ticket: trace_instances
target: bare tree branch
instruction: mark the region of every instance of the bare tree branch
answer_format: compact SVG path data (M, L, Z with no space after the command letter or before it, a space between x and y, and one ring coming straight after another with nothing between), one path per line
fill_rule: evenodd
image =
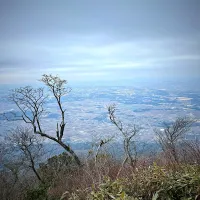
M44 182L43 181L36 168L36 165L39 158L41 158L44 152L43 151L43 145L41 139L34 135L31 130L27 128L17 127L17 128L9 132L11 133L5 138L6 143L12 148L13 148L15 153L17 151L21 151L21 152L24 157L21 158L24 164L28 165L29 169L30 167L40 182Z
M136 165L137 161L137 150L136 146L135 141L132 140L138 133L141 130L135 125L134 124L132 128L129 127L125 128L122 122L115 116L116 106L114 105L110 105L108 108L109 117L111 122L112 123L116 126L121 133L123 137L123 143L125 155L125 158L122 164L122 169L127 161L129 161L130 164L133 169L135 170ZM133 151L135 152L132 152L131 146L133 146ZM118 173L118 176L121 170L121 168Z
M16 118L15 119L15 115L11 120L22 120L26 123L31 124L34 132L35 133L54 141L64 148L67 152L73 156L76 161L78 165L80 165L80 161L78 157L75 153L70 147L70 146L64 143L62 139L63 139L64 132L66 123L65 120L65 111L62 104L62 97L68 94L71 90L71 88L65 87L67 81L61 79L57 76L48 75L44 74L41 80L49 89L55 98L59 108L61 116L61 120L59 124L58 123L55 132L55 136L50 135L43 130L41 122L41 119L45 112L44 106L48 97L45 93L43 88L39 88L35 89L29 86L23 87L13 90L9 98L13 102L14 102L20 111L22 115ZM7 117L5 113L5 119L8 119L8 115Z
M195 121L196 120L185 117L181 117L183 118L177 118L175 122L173 124L169 125L168 126L165 122L165 127L163 131L155 129L155 134L156 132L157 139L161 146L164 152L170 154L171 160L173 162L175 161L177 164L179 161L177 147L178 143L182 140L186 133L188 132Z

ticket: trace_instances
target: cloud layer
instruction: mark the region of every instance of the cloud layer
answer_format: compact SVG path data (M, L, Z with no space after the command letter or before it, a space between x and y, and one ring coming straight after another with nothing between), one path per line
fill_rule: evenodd
M42 73L49 73L60 74L65 78L73 82L97 82L101 84L103 82L130 82L131 80L138 79L164 78L169 79L178 78L200 78L200 20L200 2L197 0L188 0L164 1L156 0L148 1L130 0L124 1L120 0L98 1L91 0L79 1L27 1L23 0L15 1L0 1L0 26L1 30L0 39L0 83L11 83L30 82L37 79Z

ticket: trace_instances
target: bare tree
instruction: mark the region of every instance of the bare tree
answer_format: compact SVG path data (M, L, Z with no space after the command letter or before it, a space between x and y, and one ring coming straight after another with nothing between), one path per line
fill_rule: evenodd
M41 119L45 112L44 106L46 101L48 97L45 93L43 88L39 88L35 89L29 86L20 88L13 90L11 95L10 95L9 99L15 103L21 112L21 115L14 114L12 120L22 120L26 123L31 124L33 128L35 134L38 134L44 137L54 141L62 147L70 154L71 154L79 166L81 164L79 159L75 152L70 148L70 146L63 142L63 137L66 123L65 118L65 111L66 111L63 107L62 101L62 97L68 94L71 90L71 88L65 86L67 83L67 81L61 79L57 76L48 75L44 74L41 80L49 89L55 98L60 111L61 118L59 123L57 123L57 127L55 131L55 137L49 134L44 131L42 126ZM4 113L4 116L7 120L11 119Z
M37 166L39 163L44 153L43 144L40 138L32 132L33 131L28 128L18 127L16 129L12 130L10 134L5 138L5 141L9 148L13 151L15 155L12 155L18 157L23 165L28 166L34 173L40 182L44 182L43 181L37 170Z
M122 169L126 162L128 161L132 168L134 169L136 168L137 160L137 150L135 140L133 140L135 136L139 133L140 129L134 124L131 128L126 126L125 128L124 124L115 116L116 109L115 105L112 105L108 107L108 109L109 117L112 124L114 124L121 133L123 137L123 145L125 154L125 158L122 164ZM118 173L119 174L121 170Z
M114 136L104 139L102 139L97 143L95 144L96 148L95 155L94 160L95 158L95 165L97 165L97 162L99 154L103 146L104 146L110 142L114 137Z
M200 141L197 139L193 140L187 140L182 142L180 146L180 151L181 161L186 162L184 163L196 164L200 165Z
M184 138L185 134L189 131L192 125L195 121L196 120L185 117L181 117L183 118L177 118L175 122L170 125L165 124L165 126L164 130L157 130L156 128L155 132L157 136L158 142L159 142L161 146L163 151L167 154L169 154L171 161L174 162L174 160L177 164L179 161L178 155L178 151L177 147L180 141Z

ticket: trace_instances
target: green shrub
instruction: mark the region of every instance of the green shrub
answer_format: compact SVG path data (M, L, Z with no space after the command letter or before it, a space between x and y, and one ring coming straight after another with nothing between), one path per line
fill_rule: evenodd
M167 170L155 164L149 168L144 170L140 170L134 174L131 181L127 182L126 187L126 192L129 196L136 197L139 199L150 200L153 198L155 200L176 200L194 199L200 192L200 171L199 166L184 166L180 167L174 171L175 170L169 169Z
M43 185L39 185L37 188L29 189L26 193L26 195L25 200L47 200L48 198L47 192L47 188L46 186L42 184Z
M200 166L179 166L176 170L172 169L166 169L155 164L154 165L149 167L149 168L137 170L133 175L128 178L124 179L111 180L109 177L105 178L104 182L96 186L91 188L91 192L88 192L84 199L91 200L147 200L194 200L200 193ZM79 193L75 193L71 196L70 200L82 200L79 195L80 191Z
M89 199L98 200L107 200L111 199L122 200L126 200L130 199L126 193L125 192L123 186L124 188L124 184L122 180L111 181L111 179L110 178L106 178L104 183L103 183L99 185L99 189L96 191L94 188L90 195Z

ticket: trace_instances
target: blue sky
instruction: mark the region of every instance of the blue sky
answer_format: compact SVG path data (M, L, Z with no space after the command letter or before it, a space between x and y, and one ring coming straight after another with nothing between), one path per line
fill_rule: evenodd
M94 84L122 84L126 81L127 85L135 80L165 80L200 79L200 0L101 0L36 0L32 1L24 0L0 0L0 84L8 84L33 83L40 78L41 74L48 73L57 74L66 79L71 83L81 84L85 83Z

